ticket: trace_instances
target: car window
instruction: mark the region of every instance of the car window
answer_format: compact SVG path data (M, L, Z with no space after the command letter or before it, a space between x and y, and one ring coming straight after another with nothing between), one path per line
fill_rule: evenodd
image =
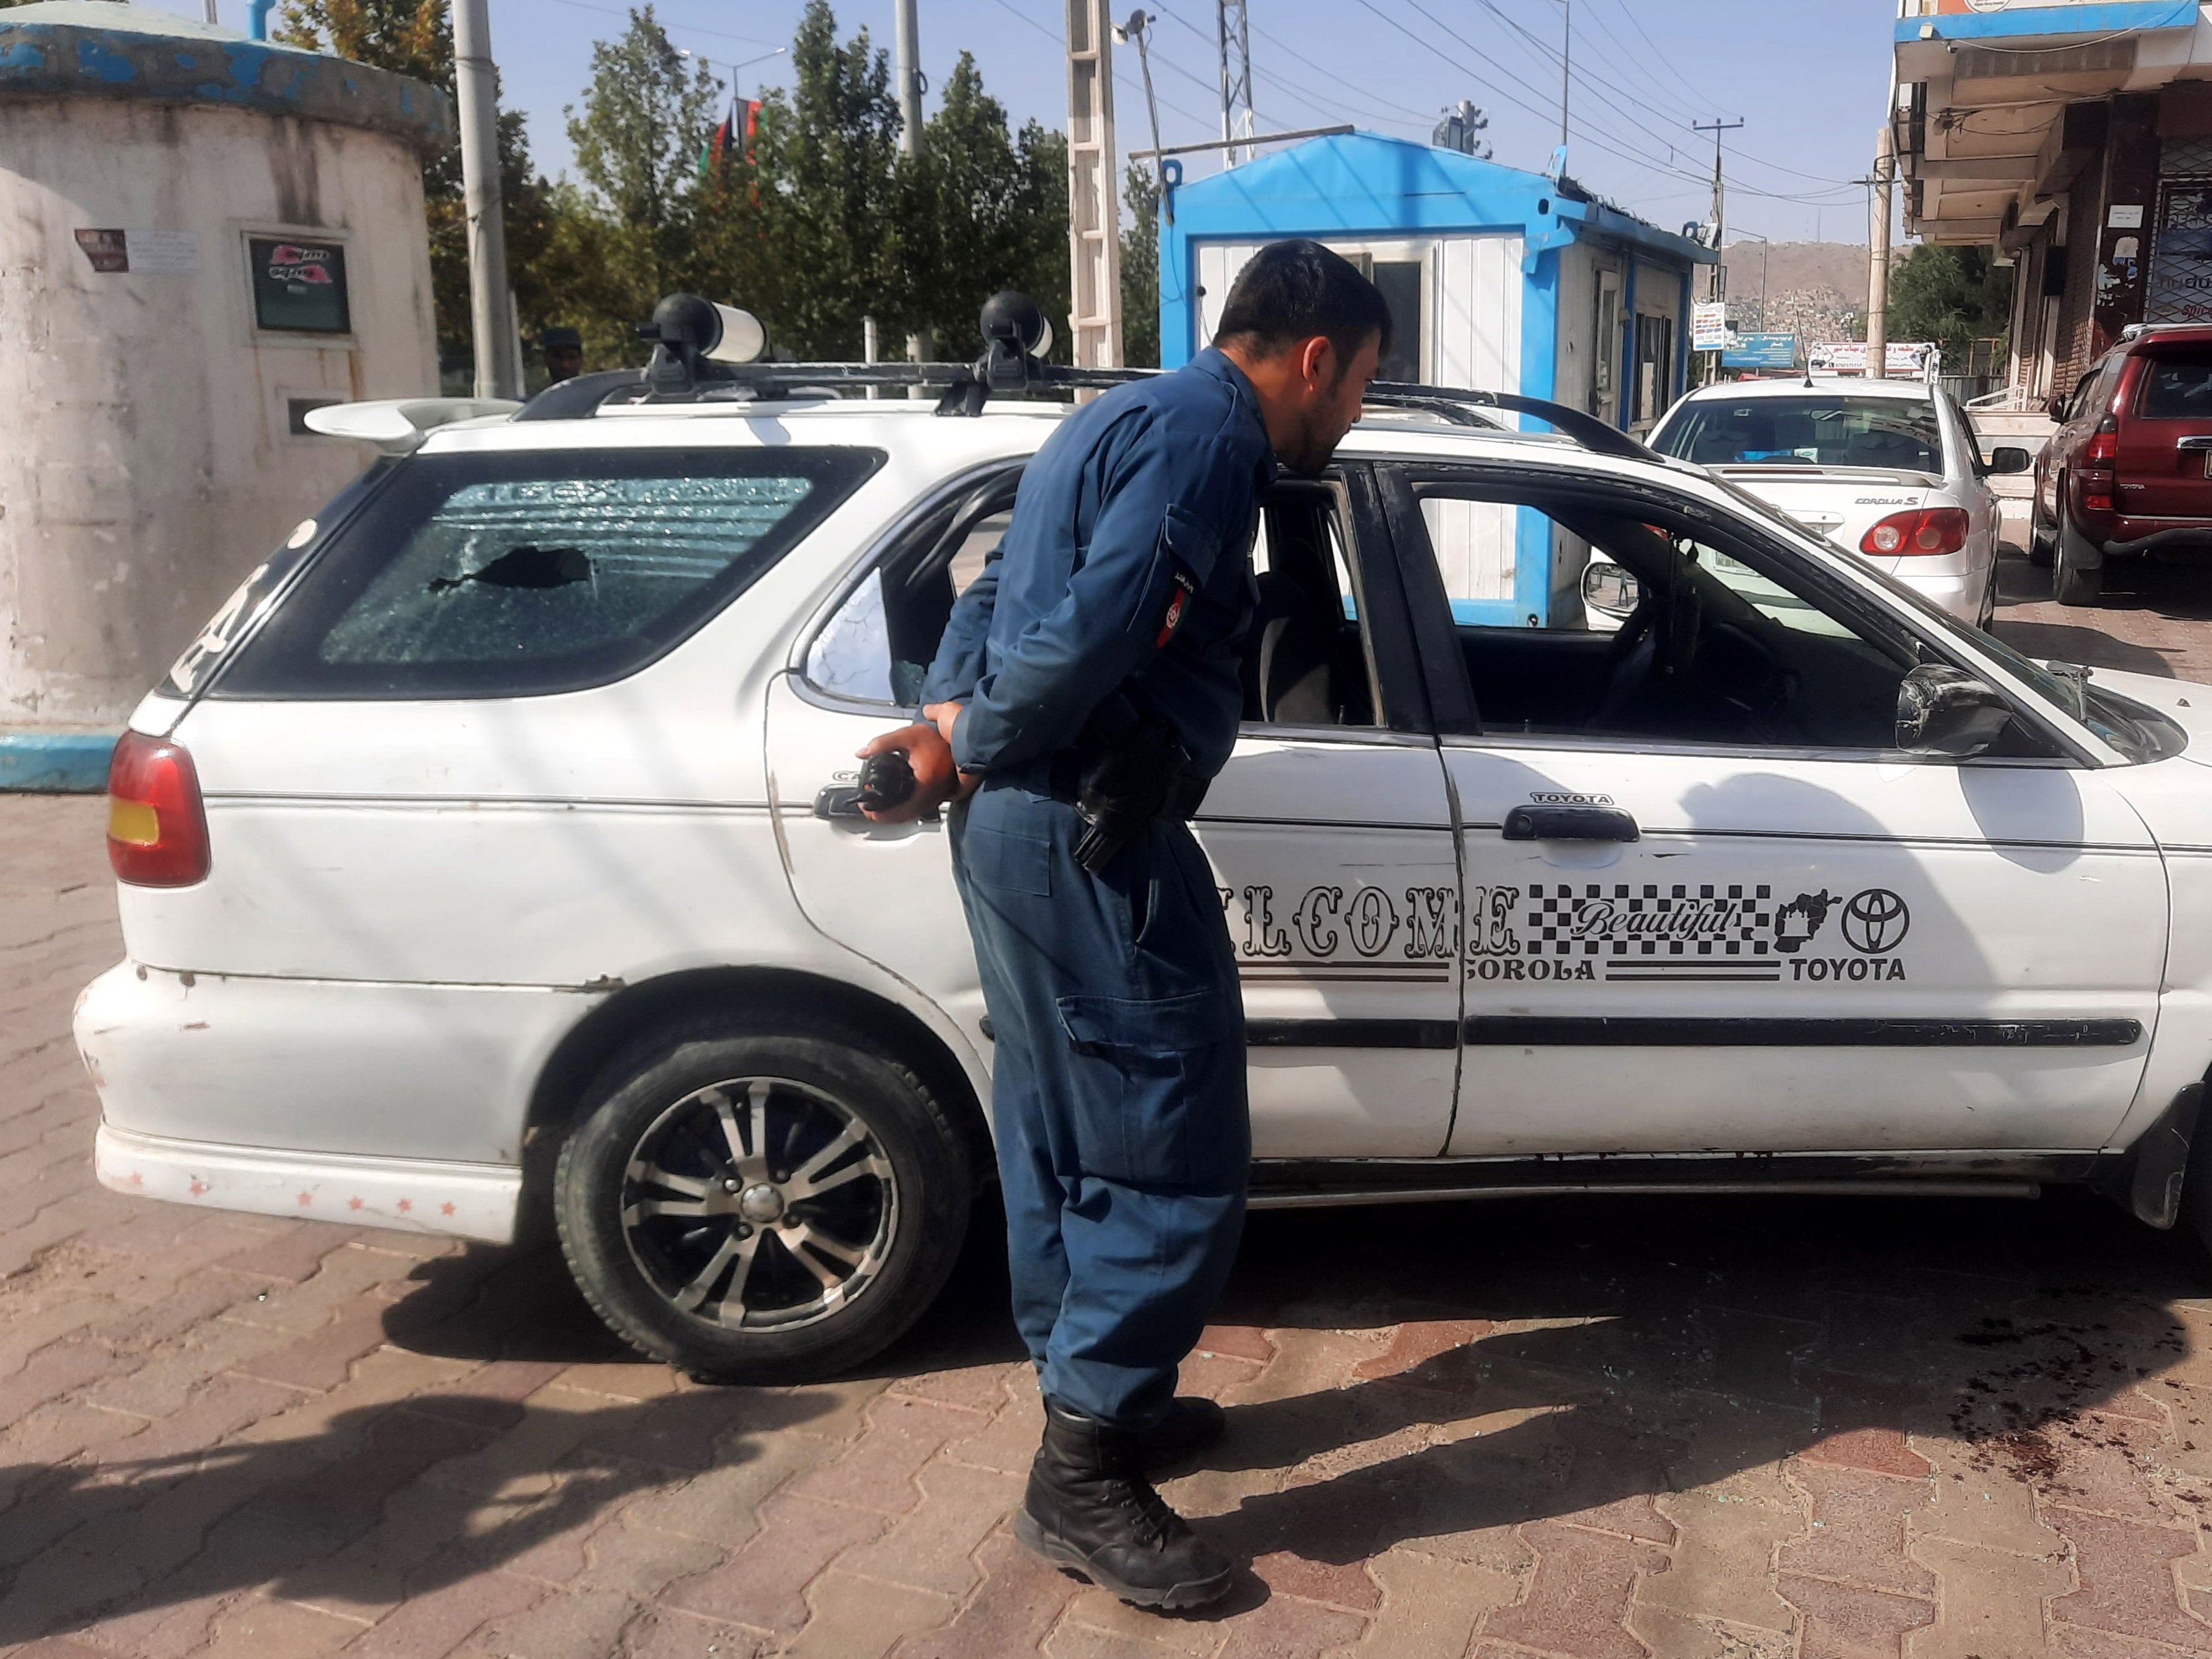
M1419 503L1423 526L1436 521L1431 503L1444 501L1510 513L1516 523L1516 546L1553 549L1552 611L1544 627L1490 625L1454 616L1455 650L1474 696L1480 729L1486 732L1777 747L1893 751L1899 685L1920 659L1905 630L1873 630L1774 548L1715 529L1710 512L1668 510L1644 498L1610 498L1596 492L1499 488L1475 479L1408 473L1402 484ZM2048 745L2027 732L1995 752L2045 754ZM1443 568L1434 573L1439 593L1448 586Z
M1944 471L1942 430L1934 404L1925 400L1808 392L1802 395L1700 398L1678 410L1655 446L1662 453L1704 465L1850 466L1912 470L1940 474Z
M1244 719L1274 726L1370 726L1377 723L1378 701L1357 595L1346 520L1340 495L1328 483L1297 483L1277 488L1264 502L1252 555L1257 613L1243 643ZM1018 470L954 492L917 520L848 594L807 647L805 676L817 690L850 700L906 706L916 704L956 598L981 571L1009 525Z
M2212 419L2212 350L2162 353L2148 360L2136 411L2146 418Z
M881 453L847 448L463 454L412 458L397 468L386 489L323 550L261 632L245 645L210 690L214 696L411 698L526 695L580 689L617 680L672 647L771 568L880 464Z

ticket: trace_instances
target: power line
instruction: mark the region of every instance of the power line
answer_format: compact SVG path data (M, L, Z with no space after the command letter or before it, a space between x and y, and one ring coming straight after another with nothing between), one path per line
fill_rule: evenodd
M774 46L778 43L684 22L671 25L662 20L655 18L665 30L684 34L702 34L754 46ZM632 9L590 3L588 0L556 0L556 3L564 4L574 9L626 18L633 15Z
M1668 70L1690 95L1693 106L1711 101L1705 94L1691 83L1654 40L1635 14L1628 0L1613 0L1616 6L1657 58Z
M996 3L1020 21L1054 42L1056 48L1065 50L1065 41L1060 34L1021 10L1009 0L994 0ZM1156 98L1155 102L1203 128L1209 125L1205 119L1164 98ZM1115 77L1133 92L1142 89L1116 65Z
M1363 113L1371 118L1395 125L1433 125L1433 113L1399 104L1337 75L1335 71L1312 60L1274 36L1263 36L1263 40L1276 50L1361 95L1359 100L1330 96L1275 72L1267 77L1271 84L1280 85L1302 104L1322 112ZM1160 5L1155 10L1211 46L1214 41L1188 20Z

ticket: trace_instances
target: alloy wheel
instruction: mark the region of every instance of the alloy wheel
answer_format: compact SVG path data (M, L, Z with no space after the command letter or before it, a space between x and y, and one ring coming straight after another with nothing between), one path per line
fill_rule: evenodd
M817 1322L850 1305L879 1276L896 1231L898 1194L892 1164L863 1121L826 1091L790 1079L749 1076L695 1089L660 1113L640 1137L626 1164L621 1194L623 1231L632 1260L658 1292L690 1317L731 1329L790 1329Z

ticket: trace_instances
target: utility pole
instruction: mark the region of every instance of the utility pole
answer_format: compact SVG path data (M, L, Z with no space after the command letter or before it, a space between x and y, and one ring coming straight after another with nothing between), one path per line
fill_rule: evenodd
M1712 198L1713 247L1717 257L1722 247L1724 217L1722 136L1724 132L1742 128L1747 123L1741 118L1730 122L1719 120L1708 124L1692 124L1692 131L1701 133L1711 131L1714 136L1715 153ZM1726 289L1724 261L1717 257L1710 285L1709 298L1716 301L1724 298Z
M1564 33L1563 36L1560 146L1563 152L1569 143L1569 111L1571 81L1571 0L1562 0L1564 14Z
M1219 58L1221 133L1224 144L1224 165L1232 166L1252 158L1251 146L1231 147L1231 140L1252 137L1256 130L1253 107L1246 0L1217 0L1217 28Z
M897 97L902 118L901 152L910 161L919 160L922 151L922 75L919 63L917 0L896 0L895 21ZM908 339L908 360L923 362L934 357L934 343L930 331L926 327Z
M1075 367L1119 368L1123 362L1120 282L1118 194L1116 187L1109 0L1066 0L1068 64L1071 271L1071 346Z
M1867 336L1868 356L1866 374L1871 378L1887 378L1887 310L1889 279L1893 177L1895 170L1892 126L1886 120L1878 136L1874 172L1870 179L1872 215Z
M506 253L497 136L496 72L490 44L487 0L453 0L452 13L471 281L475 394L481 398L520 398L524 392L524 379Z

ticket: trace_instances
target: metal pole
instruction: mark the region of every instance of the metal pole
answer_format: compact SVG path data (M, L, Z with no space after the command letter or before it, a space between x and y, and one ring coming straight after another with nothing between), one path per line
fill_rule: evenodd
M1164 192L1164 161L1157 112L1158 106L1149 66L1148 42L1152 17L1142 9L1136 9L1125 24L1116 27L1112 33L1117 40L1134 43L1138 48L1152 144L1152 156L1160 188Z
M217 0L204 0L204 20L211 25L219 25L220 21Z
M919 63L917 0L897 0L895 21L897 93L902 121L901 150L910 160L919 160L922 152L923 125L922 105L922 76ZM908 356L911 362L931 361L936 353L932 331L926 327L908 338Z
M1233 136L1231 127L1231 95L1227 9L1228 0L1216 0L1220 108L1220 132L1224 146L1224 159L1229 165L1236 161L1234 150L1227 146Z
M1711 131L1714 136L1715 151L1712 205L1714 232L1712 246L1717 257L1724 245L1724 188L1723 173L1722 135L1728 131L1738 130L1747 124L1740 118L1733 122L1717 121L1710 124L1691 124L1693 132ZM1709 298L1717 300L1725 297L1725 261L1717 257L1709 286Z
M452 0L452 15L471 278L472 334L475 350L475 392L478 397L514 398L523 394L523 379L506 255L497 138L496 73L490 43L487 0Z
M1891 126L1886 121L1878 137L1872 193L1875 222L1871 228L1871 240L1867 341L1867 375L1871 378L1887 378L1887 309L1889 280L1892 181L1894 167L1893 142Z
M918 158L921 150L922 121L921 78L919 63L917 0L897 0L896 13L896 41L897 96L902 119L901 149L909 158Z
M1560 144L1563 150L1569 143L1569 113L1571 76L1571 0L1562 0L1565 16L1562 60L1562 84Z

